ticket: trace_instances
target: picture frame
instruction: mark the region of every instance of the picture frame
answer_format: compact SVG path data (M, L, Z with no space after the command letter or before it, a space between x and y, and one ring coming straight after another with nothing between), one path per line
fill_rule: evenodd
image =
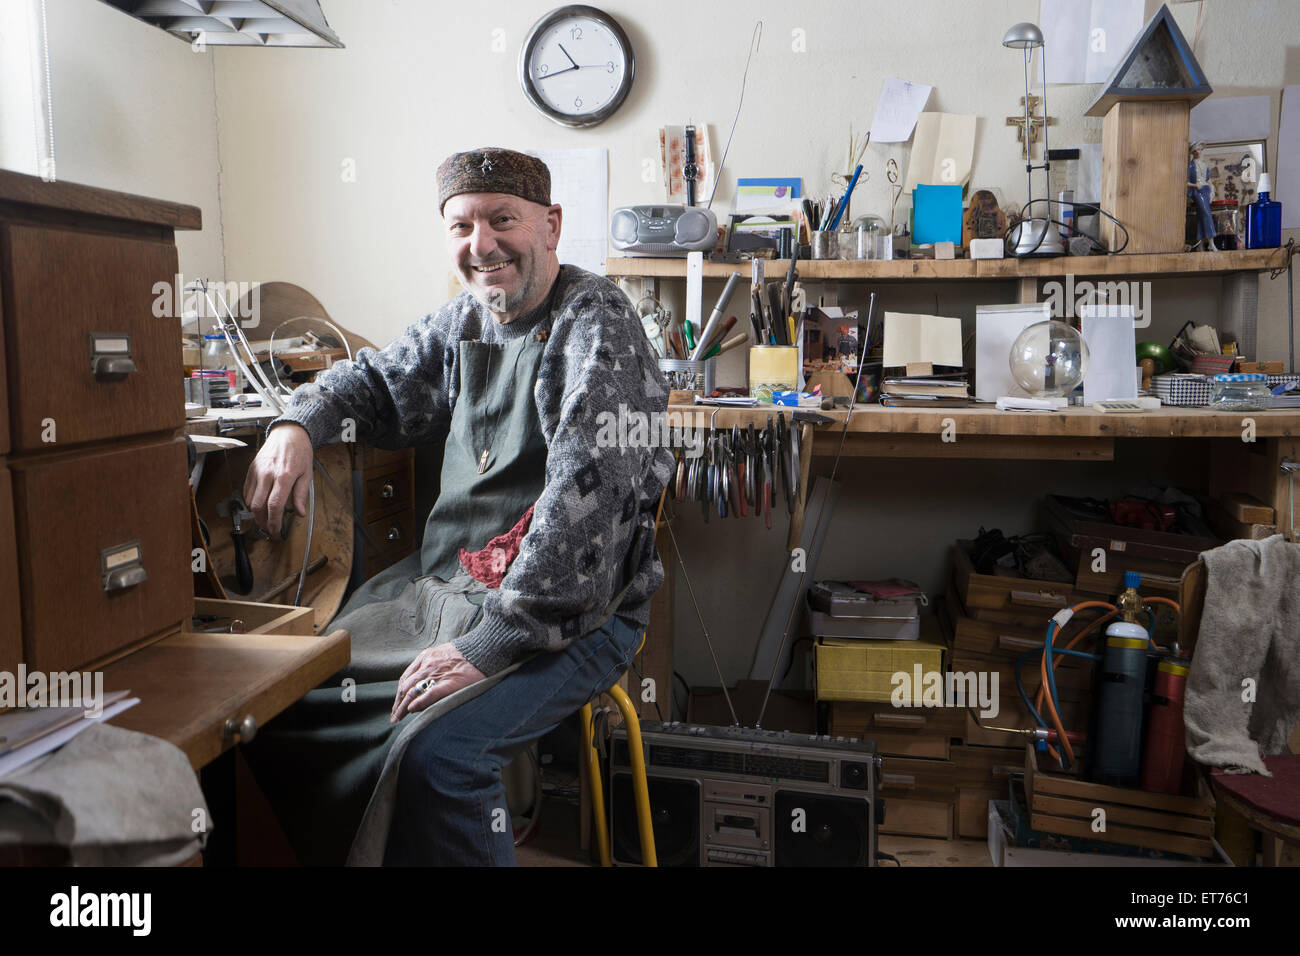
M1238 142L1205 143L1202 158L1207 164L1209 179L1215 190L1211 201L1236 200L1240 211L1258 198L1257 187L1260 173L1267 171L1267 147L1265 141L1236 141Z

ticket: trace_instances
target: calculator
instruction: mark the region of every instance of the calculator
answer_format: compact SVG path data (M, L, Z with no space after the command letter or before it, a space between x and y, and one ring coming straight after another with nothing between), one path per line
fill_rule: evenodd
M1092 403L1092 408L1101 413L1137 413L1157 409L1162 405L1157 397L1140 397L1133 399L1111 399Z

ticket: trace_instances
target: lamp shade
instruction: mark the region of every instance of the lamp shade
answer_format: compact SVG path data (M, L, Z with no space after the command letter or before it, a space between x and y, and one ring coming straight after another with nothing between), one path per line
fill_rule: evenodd
M342 43L329 27L320 8L319 0L102 0L130 15L167 31L189 43L198 35L207 44L228 46L343 47Z
M1017 49L1033 49L1044 45L1044 37L1038 26L1029 22L1022 22L1014 25L1004 35L1002 43L1005 47Z

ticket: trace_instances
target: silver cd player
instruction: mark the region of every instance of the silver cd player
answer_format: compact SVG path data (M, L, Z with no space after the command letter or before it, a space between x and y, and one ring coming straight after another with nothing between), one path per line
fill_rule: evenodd
M717 235L717 218L709 209L702 207L662 204L623 207L616 209L611 219L610 236L615 249L630 255L659 256L685 255L693 251L709 251L715 246Z

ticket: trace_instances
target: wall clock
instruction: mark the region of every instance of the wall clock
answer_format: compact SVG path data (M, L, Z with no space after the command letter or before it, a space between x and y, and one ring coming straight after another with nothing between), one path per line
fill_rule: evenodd
M552 11L533 26L521 50L519 65L520 82L526 96L538 110L557 123L576 128L590 127L604 121L622 105L630 90L635 71L635 60L629 40L618 22L599 9L584 5L568 5Z

